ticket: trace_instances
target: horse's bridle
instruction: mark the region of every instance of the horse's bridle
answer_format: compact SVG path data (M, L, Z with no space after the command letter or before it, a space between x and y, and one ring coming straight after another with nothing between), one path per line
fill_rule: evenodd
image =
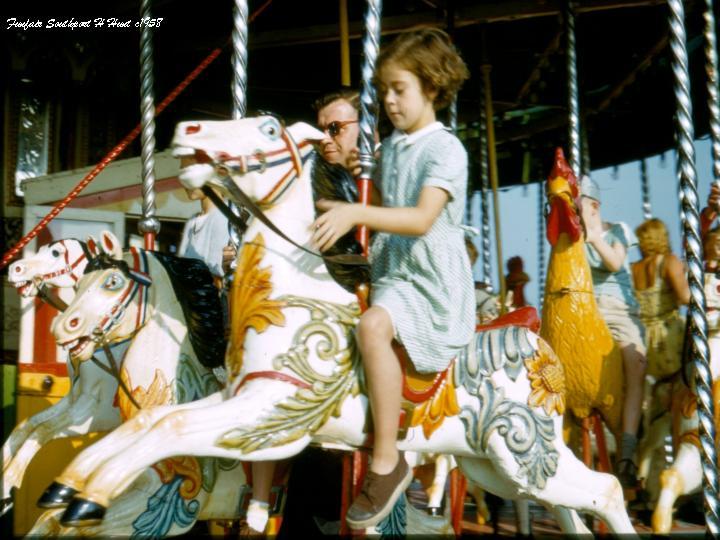
M64 256L65 262L65 266L59 270L33 277L33 280L39 288L39 285L43 282L53 278L67 274L69 274L73 282L77 283L80 278L74 271L84 260L90 260L91 256L92 256L85 242L78 241L83 251L83 253L74 261L70 263L69 256L69 251L65 244L65 240L61 240L56 243L61 244L65 250Z
M327 256L308 249L294 241L276 226L266 215L263 210L272 207L302 173L304 162L310 154L302 155L301 148L310 145L309 140L297 145L288 131L281 125L280 136L285 143L285 148L266 153L258 149L252 154L244 156L232 156L220 154L218 160L212 160L205 154L206 160L212 164L221 183L234 200L276 234L302 251L330 262L353 266L363 266L368 264L367 259L359 255L347 254ZM232 180L231 174L243 175L253 171L263 171L292 161L292 166L262 199L256 203ZM247 224L229 209L227 204L206 184L201 189L232 224L242 231L246 230ZM237 161L238 165L230 165L229 161Z
M199 161L210 162L214 168L217 176L221 178L230 176L234 174L241 175L257 171L263 174L267 169L291 163L291 167L275 185L262 200L258 201L257 206L266 209L272 207L302 173L304 161L309 157L310 151L303 156L302 149L311 145L310 141L303 141L299 146L294 140L289 132L281 125L280 136L286 147L268 152L257 149L252 154L233 156L222 152L216 155L215 159L210 158L205 152L196 150L196 154L200 157Z
M115 304L104 314L91 333L92 340L101 345L106 343L104 337L119 322L127 308L139 294L140 298L140 303L134 329L131 334L135 333L142 327L145 322L147 314L146 306L147 302L147 288L153 283L147 272L147 265L146 252L131 247L130 251L134 260L134 268L130 268L124 260L116 260L104 254L96 255L86 269L92 271L100 269L118 269L128 278L128 282Z

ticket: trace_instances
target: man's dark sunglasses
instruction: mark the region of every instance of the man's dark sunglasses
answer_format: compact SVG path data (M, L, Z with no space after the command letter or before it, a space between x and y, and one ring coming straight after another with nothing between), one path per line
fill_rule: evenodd
M348 121L333 121L329 123L326 127L319 127L322 131L327 133L331 138L338 136L345 127L350 124L357 123L359 120L350 120Z

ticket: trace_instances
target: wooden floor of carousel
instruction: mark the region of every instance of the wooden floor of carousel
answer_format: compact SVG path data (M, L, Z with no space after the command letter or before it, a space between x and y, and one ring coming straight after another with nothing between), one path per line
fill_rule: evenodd
M462 537L486 536L515 537L523 537L518 527L516 509L512 502L486 494L486 503L491 512L491 519L487 523L477 524L477 504L470 495L466 496L462 524ZM281 527L276 539L337 537L339 522L320 516L311 517L296 508L293 516L287 516L288 519ZM679 499L671 534L672 538L704 538L704 524L703 505L701 494ZM531 502L529 506L530 522L530 536L534 538L546 538L561 537L562 533L553 517L541 506ZM631 505L630 514L632 522L637 532L641 537L648 538L652 536L650 524L651 511L636 510L637 503ZM421 484L415 479L406 493L409 502L417 509L427 511L427 496ZM237 523L234 531L229 531L224 535L209 535L206 523L199 522L185 537L213 537L237 538ZM597 534L605 533L598 520L593 520L593 531Z

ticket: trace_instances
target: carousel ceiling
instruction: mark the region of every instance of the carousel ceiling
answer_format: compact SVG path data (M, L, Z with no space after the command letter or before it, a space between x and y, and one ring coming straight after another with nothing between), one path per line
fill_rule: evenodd
M382 27L384 42L403 31L430 26L449 28L473 75L458 96L459 125L471 155L478 155L477 132L482 65L490 65L501 185L543 178L549 167L553 147L567 144L567 88L561 0L384 0ZM673 144L674 93L668 42L668 6L661 0L584 0L576 2L576 37L581 108L592 169L618 164L668 150ZM17 88L32 80L50 92L61 93L60 97L82 94L115 112L119 124L128 131L139 121L138 31L120 26L126 21L139 21L139 2L126 0L55 2L10 2L6 13L18 21L92 21L89 28L13 28L5 32L5 72ZM250 12L261 11L249 27L249 110L273 110L290 120L313 120L312 101L322 93L340 86L339 0L250 0ZM228 118L230 113L232 1L154 0L153 15L163 20L154 33L155 95L159 101L216 47L224 48L217 60L157 119L158 148L166 148L176 121L193 118ZM687 28L696 135L708 133L702 13L704 2L686 1ZM360 74L362 23L365 1L348 0L352 83L357 85Z

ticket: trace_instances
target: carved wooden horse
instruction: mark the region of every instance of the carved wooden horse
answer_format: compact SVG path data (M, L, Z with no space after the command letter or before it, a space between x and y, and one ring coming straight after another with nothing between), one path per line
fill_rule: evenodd
M675 502L679 496L695 493L702 489L702 464L698 431L697 398L678 375L674 382L671 400L671 413L673 444L675 452L673 465L660 473L660 492L652 518L653 533L668 534L672 526L672 516ZM710 354L710 369L713 381L712 391L715 410L716 448L720 448L720 440L717 436L720 426L720 279L715 272L705 272L705 293L707 305L708 333L708 346Z
M219 385L211 370L224 357L222 310L210 273L201 261L177 258L133 248L124 255L116 238L105 232L99 244L102 251L91 260L86 273L79 281L77 294L65 311L54 320L53 329L59 343L67 347L73 366L86 364L100 343L129 343L122 358L121 379L131 393L117 392L117 402L122 418L128 420L149 411L197 400L209 395L218 395ZM246 485L244 471L238 462L204 457L180 456L147 464L130 489L119 498L105 521L83 531L85 535L109 536L116 535L165 536L184 533L199 519L234 518L239 516L243 500L249 498L250 487ZM64 528L58 519L65 505L64 498L74 494L72 483L52 484L40 500L45 506L56 507L41 516L30 534L75 534L77 530ZM112 443L109 438L94 443L101 447ZM124 455L130 462L138 458L137 454Z
M20 487L26 470L33 458L44 445L55 439L79 436L92 432L109 431L121 424L119 409L112 404L118 388L117 381L111 374L97 366L94 362L83 362L78 365L68 362L68 371L72 385L67 395L50 407L26 419L15 427L3 446L3 472L0 481L2 487L3 513L12 506L12 491ZM63 239L41 247L37 253L15 262L9 267L8 280L23 297L45 296L43 292L49 288L74 289L83 274L92 254L84 242L74 239ZM110 366L103 350L97 349L94 356L109 370ZM127 343L112 347L114 355L121 358Z
M360 311L354 294L333 280L331 266L309 249L310 226L315 217L313 197L313 143L323 134L302 122L286 128L272 115L226 122L192 122L179 124L174 141L176 155L196 156L197 163L183 170L180 178L188 188L210 184L243 205L253 202L263 208L246 232L231 295L232 338L225 359L230 381L225 391L196 402L144 410L100 442L81 453L58 479L79 491L64 513L65 524L81 524L99 518L150 464L181 454L245 460L275 460L294 455L311 442L331 442L349 447L366 446L368 410L353 333ZM446 371L414 382L409 392L421 400L406 407L406 431L399 441L399 449L455 455L465 475L488 490L506 498L528 497L542 503L556 515L565 531L588 532L573 509L598 515L616 533L634 533L624 506L621 487L613 476L591 471L578 461L562 440L562 413L564 409L564 375L556 355L544 341L524 327L505 326L479 333ZM58 318L54 329L59 342L76 339L70 312Z

